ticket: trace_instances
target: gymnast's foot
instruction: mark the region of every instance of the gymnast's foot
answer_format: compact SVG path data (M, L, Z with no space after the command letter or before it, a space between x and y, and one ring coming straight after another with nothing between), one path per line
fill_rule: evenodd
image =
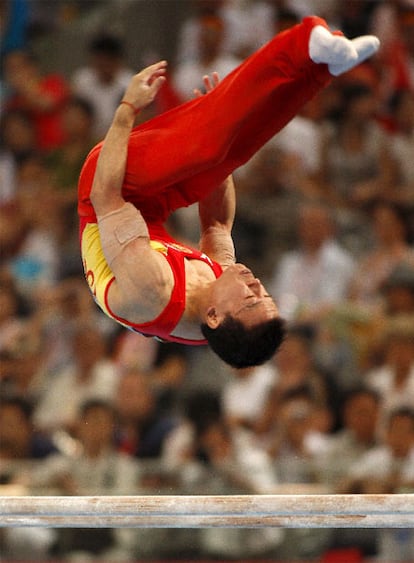
M329 70L332 75L337 76L353 68L374 54L378 49L380 44L379 40L376 36L370 35L363 36L350 40L341 35L334 35L327 29L321 25L317 25L313 29L310 36L309 47L309 57L316 63L323 63L327 64Z

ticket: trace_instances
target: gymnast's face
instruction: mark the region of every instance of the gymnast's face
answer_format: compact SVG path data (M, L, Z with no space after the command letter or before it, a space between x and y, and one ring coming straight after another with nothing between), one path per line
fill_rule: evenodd
M243 323L246 327L254 326L261 323L278 317L279 313L276 305L272 298L261 283L247 267L242 264L234 264L226 269L220 277L215 281L213 286L210 306L207 313L207 324L212 328L216 328L228 314Z

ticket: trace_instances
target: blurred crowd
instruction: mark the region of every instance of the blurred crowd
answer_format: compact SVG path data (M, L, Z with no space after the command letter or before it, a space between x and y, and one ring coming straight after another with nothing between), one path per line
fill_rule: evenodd
M161 343L127 331L106 318L95 305L84 280L78 246L76 205L78 173L89 150L103 137L135 67L125 58L124 37L97 29L91 30L83 64L67 77L59 68L45 72L34 48L38 37L87 17L92 9L117 2L31 2L11 0L2 3L0 183L0 493L87 495L271 493L275 492L414 493L414 3L409 0L212 0L188 1L188 12L176 34L174 59L170 63L169 79L155 102L138 116L141 122L192 97L203 76L216 70L222 78L273 35L315 12L350 37L372 32L382 39L378 55L344 76L336 79L246 165L234 172L239 204L233 236L239 261L248 264L270 289L289 325L288 335L279 353L265 366L231 371L206 350ZM9 558L126 561L142 557L285 558L309 560L336 549L350 549L386 561L414 560L414 530L353 530L349 533L332 530L51 530L11 529L0 531L0 548ZM197 244L197 208L190 207L171 216L170 228L176 237ZM139 0L128 5L139 10Z

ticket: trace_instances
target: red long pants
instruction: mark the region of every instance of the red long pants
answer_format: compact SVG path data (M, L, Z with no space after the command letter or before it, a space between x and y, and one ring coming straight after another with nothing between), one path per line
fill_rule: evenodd
M331 76L326 65L313 63L309 58L308 49L310 32L315 25L326 25L325 21L316 17L308 17L300 24L276 36L258 51L248 58L206 95L183 104L140 125L132 131L129 143L126 173L122 190L124 198L135 205L149 223L163 223L172 211L199 201L218 186L233 171L248 160L295 116L302 106L330 81ZM95 216L89 197L101 143L94 148L86 159L79 181L79 215L87 220L94 220Z

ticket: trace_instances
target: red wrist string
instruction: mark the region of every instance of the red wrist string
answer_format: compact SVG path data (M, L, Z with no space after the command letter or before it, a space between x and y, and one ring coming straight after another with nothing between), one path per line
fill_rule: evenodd
M128 106L133 110L134 114L135 115L136 115L140 112L140 108L135 108L135 106L131 103L125 100L122 100L119 105L124 104Z

